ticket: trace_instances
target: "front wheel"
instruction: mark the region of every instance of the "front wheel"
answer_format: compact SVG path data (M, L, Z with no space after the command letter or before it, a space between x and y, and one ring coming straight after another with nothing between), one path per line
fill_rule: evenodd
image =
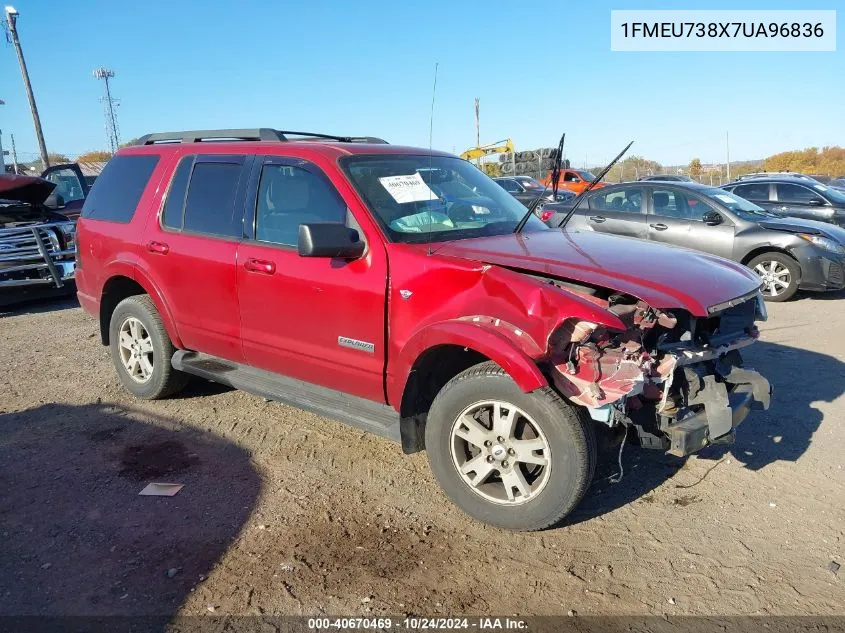
M550 388L524 394L499 365L487 361L468 369L451 380L440 392L431 406L426 426L426 448L431 468L444 491L460 507L472 517L495 526L513 530L537 530L556 524L575 508L588 488L595 470L596 448L591 423L583 419Z
M765 301L782 302L791 299L797 292L801 274L798 262L786 254L775 252L769 252L757 256L748 263L748 267L758 275L764 283L762 291Z

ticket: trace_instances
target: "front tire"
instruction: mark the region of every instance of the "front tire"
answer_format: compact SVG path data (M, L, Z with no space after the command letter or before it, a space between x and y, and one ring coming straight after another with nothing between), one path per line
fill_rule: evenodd
M595 469L596 449L591 422L585 420L555 392L548 388L524 394L501 367L492 362L485 362L468 369L450 380L438 394L429 411L425 432L428 457L433 473L448 496L469 515L483 522L510 530L527 531L543 529L556 524L577 506L590 484Z
M180 391L187 384L189 376L174 369L170 361L175 351L153 302L148 295L135 295L122 300L115 309L110 320L110 339L111 356L119 377L125 388L135 396L145 399L157 399L166 397Z
M797 293L801 275L801 270L798 262L788 255L777 252L768 252L755 257L748 263L748 267L760 277L764 285L762 292L766 301L777 302L783 302L792 298Z

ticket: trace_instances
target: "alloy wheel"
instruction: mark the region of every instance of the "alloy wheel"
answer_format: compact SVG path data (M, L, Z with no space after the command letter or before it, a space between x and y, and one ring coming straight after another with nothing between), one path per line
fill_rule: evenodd
M123 321L119 329L119 351L121 360L125 369L130 377L137 382L144 383L150 379L153 373L154 362L152 341L149 333L139 319L130 316Z
M451 428L450 447L452 461L460 476L471 490L487 500L497 504L512 505L522 504L536 497L548 483L551 467L551 457L549 444L539 425L526 413L512 404L503 401L491 400L476 403L466 408L456 419Z
M763 290L763 294L767 296L774 297L781 295L788 289L792 282L791 274L788 268L783 264L776 261L771 260L758 263L753 269L763 281L764 285Z

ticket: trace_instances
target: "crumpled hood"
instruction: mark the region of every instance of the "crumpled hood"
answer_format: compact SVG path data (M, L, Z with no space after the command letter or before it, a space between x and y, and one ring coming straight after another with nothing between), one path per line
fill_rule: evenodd
M53 183L38 177L6 174L0 174L0 199L19 201L30 204L41 204L46 200L56 185Z
M830 223L823 222L792 217L787 216L782 218L767 218L757 223L762 227L770 229L798 233L816 234L828 237L833 239L840 243L845 244L845 228L840 227Z
M760 279L746 267L728 260L686 249L640 240L587 231L567 230L550 230L461 240L443 245L436 253L475 260L494 265L534 272L611 289L638 297L653 307L666 309L681 308L697 316L707 316L707 308L753 292L760 286Z

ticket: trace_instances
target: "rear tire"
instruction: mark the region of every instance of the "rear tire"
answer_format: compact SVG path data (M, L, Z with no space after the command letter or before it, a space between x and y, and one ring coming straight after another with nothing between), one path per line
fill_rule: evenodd
M590 485L595 469L597 452L592 424L549 387L525 394L501 368L491 361L470 368L450 380L437 395L429 411L425 434L426 449L433 473L446 494L466 513L480 521L510 530L525 531L544 529L557 523L576 507Z
M748 263L748 267L760 277L764 284L763 290L764 300L772 302L784 302L792 298L797 293L801 275L801 270L798 262L791 257L783 253L773 252L764 253L754 258Z
M170 362L175 350L152 300L146 295L135 295L122 300L116 307L110 319L110 346L112 359L120 379L126 389L135 396L145 399L157 399L166 397L182 390L189 380L189 375L174 369Z

